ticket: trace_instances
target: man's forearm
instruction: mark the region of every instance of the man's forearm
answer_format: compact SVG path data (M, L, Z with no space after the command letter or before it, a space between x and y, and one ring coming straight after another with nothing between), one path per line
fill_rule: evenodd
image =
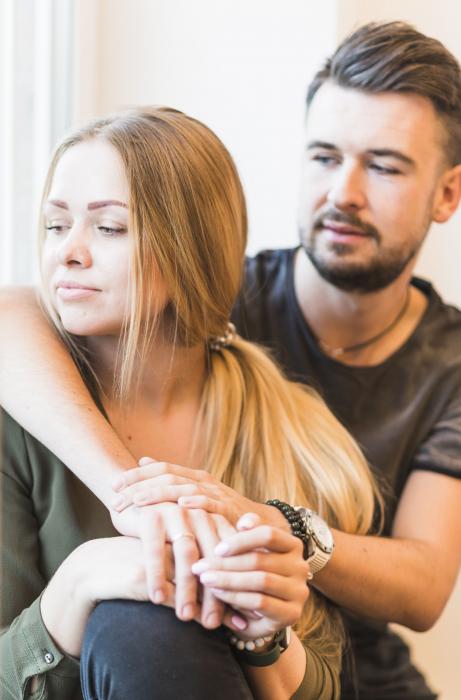
M121 470L135 465L134 459L95 405L67 351L39 310L33 290L29 287L20 291L16 288L10 291L4 288L0 294L0 334L2 341L0 348L0 402L11 415L28 431L44 444L66 464L95 494L107 506L113 495L110 484Z
M439 567L433 545L422 541L392 538L351 535L334 531L336 548L328 565L314 577L314 585L331 600L361 616L389 622L397 622L418 631L424 631L430 628L438 618L449 596L454 581L443 569L442 561Z

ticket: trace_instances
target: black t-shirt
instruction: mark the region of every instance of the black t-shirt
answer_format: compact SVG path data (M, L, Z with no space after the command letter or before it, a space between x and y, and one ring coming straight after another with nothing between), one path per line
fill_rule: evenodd
M247 261L243 290L233 313L233 319L241 335L268 347L291 379L310 384L317 389L333 412L359 442L373 470L384 487L387 510L385 534L389 533L396 506L409 473L415 469L433 471L455 477L461 477L461 311L445 304L428 282L415 278L411 282L428 297L428 306L418 326L405 344L383 363L372 367L347 366L323 354L305 320L296 298L294 286L294 260L297 248L262 252ZM412 700L434 697L416 670L410 666L407 647L386 625L363 620L346 615L356 664L360 700ZM343 680L343 698L354 697L349 680Z

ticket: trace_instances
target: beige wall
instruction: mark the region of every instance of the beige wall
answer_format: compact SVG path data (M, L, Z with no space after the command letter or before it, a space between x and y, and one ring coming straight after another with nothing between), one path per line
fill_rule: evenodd
M295 217L299 163L302 143L303 104L306 85L314 70L341 37L363 21L385 19L406 19L416 24L421 30L438 37L461 58L459 35L461 12L454 0L445 0L441 3L417 0L387 0L386 4L372 0L331 0L321 3L310 3L303 0L219 0L78 0L81 28L77 49L80 53L75 122L132 103L168 104L185 110L205 121L222 137L237 161L247 192L250 216L250 251L264 247L292 245L297 239ZM440 700L457 700L460 696L461 679L456 622L461 620L461 587L460 583L441 620L431 632L423 635L405 633L411 642L415 657L437 689L444 690ZM434 227L418 266L420 272L434 281L447 298L461 306L461 277L458 271L461 258L461 211L444 227Z

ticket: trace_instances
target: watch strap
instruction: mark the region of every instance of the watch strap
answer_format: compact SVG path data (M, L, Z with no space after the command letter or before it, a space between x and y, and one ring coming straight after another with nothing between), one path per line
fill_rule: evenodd
M245 649L240 650L232 646L232 650L237 659L237 660L252 666L263 667L271 665L275 663L283 652L287 649L290 641L291 628L285 628L276 633L271 646L268 650L261 652L250 651Z

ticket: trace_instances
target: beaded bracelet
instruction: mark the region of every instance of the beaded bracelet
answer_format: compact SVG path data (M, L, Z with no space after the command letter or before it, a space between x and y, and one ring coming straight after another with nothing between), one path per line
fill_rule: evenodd
M271 635L257 638L253 640L249 640L245 641L244 640L233 635L230 636L229 639L230 644L236 647L240 651L245 649L248 651L253 651L257 648L262 648L265 644L274 640L275 633Z
M293 535L301 540L303 544L303 556L306 561L311 554L312 544L303 519L299 513L290 505L277 499L271 499L266 501L266 505L270 505L277 508L285 517L289 524Z

